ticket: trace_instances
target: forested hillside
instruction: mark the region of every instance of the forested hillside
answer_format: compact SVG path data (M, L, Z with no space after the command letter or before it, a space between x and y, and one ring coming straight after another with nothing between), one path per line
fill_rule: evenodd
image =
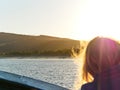
M3 56L3 55L8 56L20 56L18 55L27 56L54 56L58 55L57 56L61 55L66 56L66 55L69 56L71 52L71 49L74 48L79 48L80 44L80 41L76 40L75 40L64 38L55 37L43 35L37 36L24 35L16 34L7 33L1 32L0 35L0 55Z

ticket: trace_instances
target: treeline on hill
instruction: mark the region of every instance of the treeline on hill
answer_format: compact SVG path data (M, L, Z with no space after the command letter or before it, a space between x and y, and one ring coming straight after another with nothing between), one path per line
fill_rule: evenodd
M60 56L67 57L71 57L72 53L72 50L70 49L63 49L65 50L60 50L50 51L52 50L44 51L23 51L9 52L4 53L6 52L3 53L0 53L0 56Z
M8 52L4 52L0 53L0 56L25 56L23 57L28 56L41 56L45 57L49 56L47 57L52 56L56 56L65 57L69 57L73 56L73 53L79 54L84 50L86 42L82 42L81 46L78 48L65 49L61 50L53 50L39 51L20 51Z

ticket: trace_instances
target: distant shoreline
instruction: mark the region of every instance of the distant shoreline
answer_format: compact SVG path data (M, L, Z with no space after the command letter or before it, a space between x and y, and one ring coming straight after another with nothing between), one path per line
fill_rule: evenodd
M65 59L69 58L72 59L72 57L66 56L0 56L0 60L2 58L16 58L20 59L27 58L37 58L35 59L44 58L49 59L50 58L54 58Z

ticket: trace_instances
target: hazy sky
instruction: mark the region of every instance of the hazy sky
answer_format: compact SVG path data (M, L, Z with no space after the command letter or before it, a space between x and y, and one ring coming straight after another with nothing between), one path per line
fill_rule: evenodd
M116 37L120 39L119 30L120 32L120 4L119 0L0 0L0 32L8 32L21 34L40 35L42 34L47 35L62 37L66 37L76 39L89 39L95 36L100 35L111 36Z

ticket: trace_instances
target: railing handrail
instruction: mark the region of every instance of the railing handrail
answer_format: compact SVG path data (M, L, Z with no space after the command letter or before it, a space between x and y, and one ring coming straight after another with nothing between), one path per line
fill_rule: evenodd
M13 83L17 83L25 86L32 87L37 89L46 90L70 90L68 89L63 87L53 84L39 80L24 76L15 74L13 73L6 72L4 71L0 71L0 80L5 80L12 83L13 81Z

